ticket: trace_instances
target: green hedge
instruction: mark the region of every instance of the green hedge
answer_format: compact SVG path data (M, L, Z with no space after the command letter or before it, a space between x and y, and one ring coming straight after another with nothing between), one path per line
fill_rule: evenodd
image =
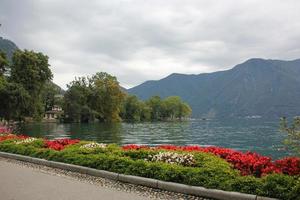
M240 192L278 198L280 199L295 200L300 199L300 177L295 177L278 174L269 175L262 178L257 178L250 176L241 176L238 171L234 170L230 164L224 160L211 154L199 152L193 153L196 162L194 167L186 167L181 165L144 161L148 156L156 154L158 151L148 150L136 150L124 151L119 147L115 145L109 145L104 149L87 150L78 148L88 142L81 142L77 144L69 146L61 151L57 151L45 148L44 149L42 140L37 140L30 144L14 144L12 140L8 140L0 143L0 151L13 153L55 161L62 162L89 167L119 173L140 176L191 185Z

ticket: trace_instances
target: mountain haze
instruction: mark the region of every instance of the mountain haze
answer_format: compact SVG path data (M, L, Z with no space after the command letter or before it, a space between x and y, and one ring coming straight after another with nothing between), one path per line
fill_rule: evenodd
M6 53L9 59L11 59L14 52L14 51L18 49L17 45L13 42L9 40L5 39L1 37L0 38L0 51L2 51Z
M157 81L149 81L128 90L128 93L136 95L142 99L146 99L154 95L160 95L162 98L173 95L178 95L192 107L193 111L193 117L241 117L257 115L268 117L293 116L300 115L300 59L291 61L269 60L255 58L238 65L230 70L196 75L172 74L167 77Z

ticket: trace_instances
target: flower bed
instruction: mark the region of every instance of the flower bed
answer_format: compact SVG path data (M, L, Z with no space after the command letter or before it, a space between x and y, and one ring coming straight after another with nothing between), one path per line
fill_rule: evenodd
M178 151L197 152L201 152L212 153L224 159L228 162L232 164L234 168L240 171L242 175L252 175L258 177L265 176L263 175L274 173L281 173L291 175L300 175L300 158L296 157L291 157L280 160L273 162L270 157L262 156L256 153L250 152L245 153L226 148L216 147L184 146L164 145L153 147L134 145L133 144L122 146L123 150L137 150L146 149L159 150Z
M155 147L132 145L127 145L122 147L112 144L101 144L93 142L83 141L70 139L48 140L32 138L2 133L0 136L0 151L8 152L56 161L79 165L118 173L127 174L192 185L254 194L282 199L299 199L300 195L300 162L299 158L285 158L280 160L274 161L269 158L255 153L249 152L244 153L230 149L217 147L181 146L164 145Z

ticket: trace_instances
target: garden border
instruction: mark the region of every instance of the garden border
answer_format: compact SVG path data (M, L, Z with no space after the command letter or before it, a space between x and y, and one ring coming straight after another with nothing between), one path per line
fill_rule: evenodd
M221 200L277 200L274 198L263 197L255 195L236 192L232 192L214 189L207 189L203 187L193 186L171 182L167 182L154 179L122 174L101 170L70 164L59 162L51 161L43 159L26 156L15 154L3 152L0 151L0 155L1 157L13 159L32 163L46 166L70 171L75 172L86 174L93 176L105 178L112 180L146 186L148 187L160 189L175 192L204 197L216 199Z

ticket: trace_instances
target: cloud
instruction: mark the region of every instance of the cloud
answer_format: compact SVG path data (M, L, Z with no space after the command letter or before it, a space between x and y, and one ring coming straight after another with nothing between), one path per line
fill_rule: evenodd
M123 86L130 87L151 79L159 79L173 72L182 73L201 73L227 69L251 57L257 57L279 59L294 59L299 58L300 48L300 14L298 10L300 2L296 0L267 0L263 1L255 0L225 0L189 0L185 1L175 0L113 0L107 1L91 0L87 1L79 0L66 1L54 0L26 0L22 1L12 0L2 0L0 4L0 20L3 25L0 30L2 35L12 40L21 48L31 49L45 53L50 57L50 62L54 76L54 81L63 87L76 76L90 75L99 71L105 71L116 76Z

